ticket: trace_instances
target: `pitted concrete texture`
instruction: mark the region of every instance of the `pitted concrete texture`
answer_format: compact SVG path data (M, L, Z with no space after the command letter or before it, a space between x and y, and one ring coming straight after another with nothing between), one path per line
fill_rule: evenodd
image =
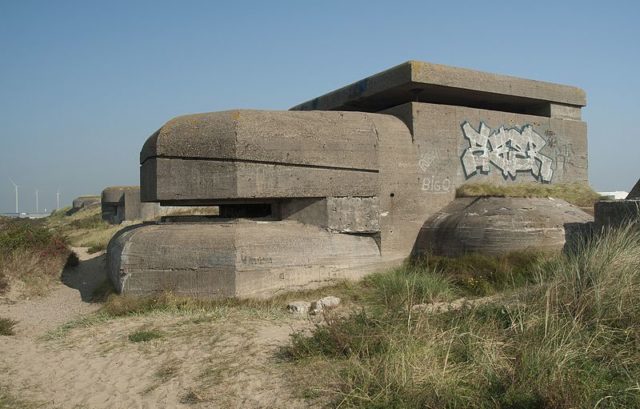
M156 221L165 216L196 215L218 215L218 208L211 206L162 206L158 203L142 203L140 200L140 186L112 186L104 189L101 196L102 214L102 219L112 224L119 224L125 221Z
M72 210L76 211L85 208L92 206L98 205L100 202L100 196L81 196L74 199L72 203Z
M141 180L143 201L180 202L220 199L238 199L282 197L374 196L377 192L378 172L378 127L397 120L388 116L349 112L284 112L240 110L178 117L170 121L146 141L141 153ZM406 132L406 128L398 123L402 131Z
M456 188L466 183L507 184L525 182L553 183L588 182L587 126L580 119L580 108L586 104L585 93L578 88L425 63L411 61L292 108L296 110L357 110L392 115L402 120L410 130L411 140L393 140L396 157L387 161L380 153L380 167L387 167L386 177L398 177L395 187L386 190L388 182L381 179L380 205L382 230L387 232L387 237L402 232L392 244L382 245L383 252L392 245L401 251L412 247L423 222L435 212L454 200ZM380 137L380 147L391 141Z
M554 249L563 245L570 226L590 220L589 216L563 202L544 199L511 199L514 206L495 209L497 225L491 225L492 217L474 218L474 229L464 228L469 219L448 216L461 232L448 232L453 241L443 241L423 226L430 217L454 200L456 188L466 183L481 182L495 184L588 182L586 124L581 121L581 107L586 104L585 94L579 88L411 61L295 107L291 112L240 110L182 116L169 121L147 140L140 154L141 200L165 206L220 206L220 216L237 220L197 218L202 224L163 224L140 227L117 236L109 247L112 276L119 290L139 294L168 290L204 296L260 296L322 282L330 277L353 278L403 260L413 252L447 244L452 250L502 252L523 248ZM461 206L458 199L451 206Z
M414 255L433 254L451 256L458 256L467 253L478 253L498 255L516 251L559 251L565 246L571 234L586 231L594 219L578 208L562 200L549 198L514 198L479 197L475 198L458 198L427 220L421 230L414 248Z
M105 188L102 192L101 197L102 219L112 224L119 224L126 220L127 221L140 220L141 216L140 186L113 186Z
M429 103L433 102L450 105L488 108L492 110L533 114L537 115L580 119L580 107L587 105L585 91L575 87L484 72L417 61L409 61L397 66L296 106L291 110L331 110L377 112L412 101Z
M348 278L360 277L367 272L385 267L380 261L380 250L374 238L354 235L333 234L318 227L289 221L261 222L240 220L215 223L192 224L188 223L151 224L123 230L109 243L108 254L109 274L119 292L136 295L146 295L169 290L179 295L206 297L268 297L283 291L317 287Z
M629 199L627 200L602 200L595 203L594 209L595 225L596 229L600 230L607 227L621 227L631 222L640 223L640 199Z
M627 197L627 199L640 199L640 178L638 181L632 189L631 191Z
M331 197L319 199L298 199L283 201L280 206L280 215L283 220L295 220L307 224L311 224L328 229L329 231L343 233L380 233L380 222L379 201L378 197Z

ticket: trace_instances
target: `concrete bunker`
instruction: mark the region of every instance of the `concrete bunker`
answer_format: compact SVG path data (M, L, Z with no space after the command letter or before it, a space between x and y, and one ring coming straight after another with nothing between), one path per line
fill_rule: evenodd
M80 196L76 198L72 201L72 211L76 211L94 206L100 203L100 196L87 195L85 196Z
M114 186L103 189L101 196L101 205L102 219L111 224L120 224L126 221L153 221L162 219L164 217L192 216L205 217L218 215L218 207L212 206L162 206L158 203L150 202L140 202L140 186Z
M209 297L262 297L289 290L319 286L337 279L357 277L401 263L415 249L419 232L430 216L454 200L457 186L474 181L502 184L526 182L552 183L587 182L586 124L580 120L580 110L586 103L585 93L578 88L411 61L300 105L289 111L238 110L182 116L169 121L146 141L140 154L141 200L165 206L219 206L219 216L205 218L177 217L121 231L108 246L109 273L118 291L140 295L169 290L179 294Z
M640 220L640 179L631 190L626 199L618 200L601 200L597 202L594 207L595 227L599 230L609 227L620 227L631 222L638 223Z

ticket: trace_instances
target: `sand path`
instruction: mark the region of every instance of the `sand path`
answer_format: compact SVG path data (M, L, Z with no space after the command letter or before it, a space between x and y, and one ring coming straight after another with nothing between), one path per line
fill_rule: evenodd
M91 293L105 279L104 254L88 255L82 248L74 249L81 259L80 265L64 272L62 282L48 296L0 306L0 316L17 320L16 336L0 337L0 387L7 387L12 394L39 404L44 408L307 408L309 403L294 396L287 374L287 367L277 359L278 349L287 343L292 331L309 328L311 324L303 319L230 309L185 315L159 314L113 319L76 327L64 333L58 330L62 324L88 316L100 307L89 302ZM151 341L135 343L129 340L129 335L138 330L157 330L163 337Z

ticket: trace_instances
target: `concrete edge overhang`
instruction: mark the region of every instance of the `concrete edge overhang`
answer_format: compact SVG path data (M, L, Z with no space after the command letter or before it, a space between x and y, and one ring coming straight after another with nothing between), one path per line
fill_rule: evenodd
M290 110L332 110L376 112L409 102L422 102L464 106L513 112L543 114L546 106L551 103L570 106L578 108L586 106L586 93L577 87L484 72L417 61L409 61L382 72L295 106Z

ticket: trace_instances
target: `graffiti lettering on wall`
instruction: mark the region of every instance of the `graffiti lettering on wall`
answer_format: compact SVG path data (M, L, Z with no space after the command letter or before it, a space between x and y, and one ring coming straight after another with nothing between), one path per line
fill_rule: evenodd
M553 175L552 159L539 152L546 144L545 139L533 130L532 125L526 125L521 128L506 128L502 126L494 131L481 122L478 132L467 122L463 122L462 127L464 137L469 141L469 146L463 153L461 160L467 178L476 174L479 168L481 173L488 174L490 170L490 164L501 170L504 178L516 179L517 172L528 171L538 180L544 182L550 182Z
M418 166L422 172L426 174L422 180L421 189L426 192L435 193L447 193L451 191L452 183L448 177L442 178L436 178L433 172L429 177L430 169L437 156L435 152L431 151L422 155L418 163Z

